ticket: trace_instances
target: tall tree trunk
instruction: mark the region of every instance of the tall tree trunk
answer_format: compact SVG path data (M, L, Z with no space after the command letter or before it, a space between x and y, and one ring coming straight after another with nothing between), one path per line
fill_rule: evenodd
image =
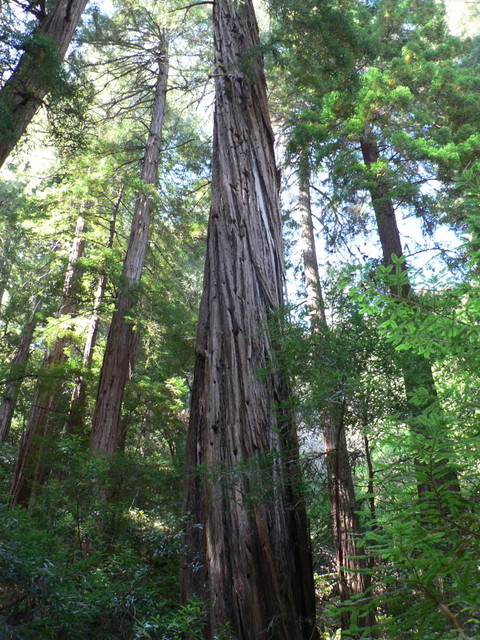
M52 417L59 399L63 383L62 379L54 369L65 361L64 351L68 338L63 336L56 339L52 348L47 350L44 359L41 376L38 383L33 397L28 425L21 443L11 495L10 505L20 504L27 507L30 501L35 482L41 484L44 478L44 448L45 442L51 436L52 422ZM57 317L75 314L77 305L74 294L77 278L78 261L83 254L85 241L84 239L85 221L81 215L77 222L74 240L71 248Z
M406 351L402 357L403 376L412 427L415 432L427 435L419 418L425 410L429 410L435 406L440 410L432 369L429 361L421 355ZM371 171L370 193L385 266L395 264L394 258L404 258L400 233L398 227L393 203L391 199L388 186L379 175ZM447 486L451 491L459 492L457 473L449 467L448 452L436 459L433 466L433 477L426 479L427 466L422 463L417 464L417 470L421 479L418 484L419 496L432 492L432 486ZM373 134L369 128L359 142L365 166L370 170L380 157L378 146ZM390 291L392 296L399 299L407 300L411 299L411 285L407 275L403 284L391 286ZM412 402L411 398L420 387L427 391L424 403ZM404 260L400 268L405 273L406 265Z
M10 365L10 369L8 378L5 383L0 406L0 442L4 442L8 437L14 413L19 390L22 384L25 369L37 321L37 314L44 300L43 294L38 293L32 297L30 313L29 317L22 331L19 344ZM38 276L37 283L42 281L50 274L50 265L51 259L49 258L46 265ZM58 251L60 246L58 240L55 240L50 248L52 252Z
M340 596L343 601L367 592L371 586L371 576L365 572L367 565L363 551L358 544L363 537L358 514L358 504L356 500L351 466L348 452L344 421L345 411L345 402L344 395L340 389L334 396L341 399L332 402L321 415L324 446L329 494ZM300 226L306 290L312 330L322 331L325 340L329 342L329 330L326 319L325 308L315 246L315 239L310 192L310 170L308 157L305 153L300 161L298 174L299 180L299 202ZM357 622L360 627L372 627L375 623L375 615L372 611L365 615L359 616ZM347 630L350 626L350 614L346 611L341 614L342 629Z
M298 172L299 182L299 201L300 227L305 284L307 296L307 302L313 326L319 322L326 327L327 322L318 265L315 241L315 237L311 203L310 184L310 169L308 155L304 153L300 159Z
M196 346L196 360L186 457L187 472L185 502L187 515L186 541L189 552L182 575L183 598L200 597L205 604L207 620L203 638L213 640L228 624L237 640L316 640L314 594L308 524L299 485L298 444L287 406L288 394L273 354L274 346L266 324L282 304L283 257L278 198L278 176L275 163L262 60L258 52L259 38L252 0L215 0L213 8L216 81L213 152L212 201L208 233L204 286Z
M2 306L4 296L7 288L7 284L9 276L9 270L11 262L9 258L9 254L11 250L11 240L8 236L3 243L2 250L0 258L0 311Z
M46 13L38 15L39 23L29 46L21 57L13 73L0 91L0 105L2 113L8 120L8 126L3 129L0 139L0 168L23 134L51 87L52 81L72 39L88 0L57 0L52 8Z
M85 373L90 371L97 339L100 321L100 311L103 301L107 280L107 275L104 270L101 274L98 282L94 300L93 311L87 335L83 353L82 366L83 371L79 376L71 397L69 414L66 427L66 431L73 434L78 433L84 423L86 403L86 391L87 385ZM124 193L124 186L122 186L119 193L110 221L109 230L109 235L106 247L112 248L115 234L116 219Z
M103 451L109 455L118 450L122 440L121 410L125 386L128 374L134 360L136 337L135 327L130 315L137 302L138 290L143 269L148 243L148 235L153 206L153 200L147 186L146 192L138 194L122 276L122 287L118 295L110 327L100 376L90 442L91 451ZM165 111L168 73L168 58L167 41L166 36L158 56L158 73L150 129L147 142L141 178L145 184L155 186L158 181L158 165L161 151L162 131Z
M374 489L374 471L370 448L370 444L368 436L365 434L363 438L364 442L364 447L366 460L368 471L368 484L367 486L369 498L368 499L371 525L373 529L377 527L377 521L375 500ZM364 423L364 427L368 426Z
M345 407L343 402L331 408L324 422L323 431L329 492L339 585L340 599L344 601L363 594L365 603L369 598L369 592L371 588L371 575L365 571L369 566L361 543L364 538L358 515L359 506L356 499L350 460L348 453L344 421ZM356 617L356 623L359 628L372 627L376 624L374 609L367 608L366 612L363 604L361 614ZM341 613L341 627L345 630L351 626L351 612L344 609ZM369 637L375 637L374 629L370 630Z
M9 376L2 394L0 409L0 443L3 443L8 437L15 409L16 402L19 390L21 385L26 364L28 360L30 348L34 333L37 321L37 313L44 299L38 295L33 298L30 316L23 329L17 349L11 363L10 368Z
M376 221L377 229L383 255L384 266L395 264L392 258L403 258L403 251L401 239L396 219L395 210L390 194L388 186L378 175L372 172L372 179L369 183L369 189ZM360 142L361 150L365 166L371 170L373 165L380 159L379 149L374 137L368 129ZM393 295L397 295L406 299L411 291L410 283L408 281L400 288L394 286L391 290ZM403 271L407 268L404 261L400 264Z

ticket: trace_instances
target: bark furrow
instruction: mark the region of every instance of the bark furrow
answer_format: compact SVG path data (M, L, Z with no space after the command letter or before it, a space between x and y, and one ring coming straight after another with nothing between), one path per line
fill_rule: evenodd
M185 538L191 553L183 572L183 591L185 598L199 596L205 602L208 619L204 638L211 640L229 624L238 640L282 639L297 640L316 639L313 580L306 515L301 495L296 435L287 409L288 393L274 357L274 346L267 325L281 306L283 269L282 242L278 200L278 184L262 61L258 53L258 32L251 0L214 1L216 84L213 154L212 201L208 233L204 286L196 347L197 355L187 447L187 482L185 504L189 519Z

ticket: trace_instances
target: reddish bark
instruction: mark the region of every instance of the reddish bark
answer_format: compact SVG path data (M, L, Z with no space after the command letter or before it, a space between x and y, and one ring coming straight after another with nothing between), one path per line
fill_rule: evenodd
M110 455L119 449L124 436L121 425L121 411L125 387L129 373L133 368L136 340L135 326L131 314L137 301L139 287L148 245L149 229L153 208L153 197L147 191L138 195L122 275L122 288L118 295L108 335L98 388L90 442L91 451L102 451ZM161 152L162 132L165 111L168 73L168 64L167 43L164 41L158 60L158 73L151 121L144 159L141 178L145 184L155 186L158 180L158 166Z
M32 303L30 316L23 329L17 349L11 363L9 378L6 383L2 393L2 399L0 407L0 442L3 443L8 437L15 409L16 402L18 394L22 381L24 369L29 357L30 347L37 322L37 314L42 302L42 298L36 295Z
M55 339L53 347L46 352L43 364L43 370L33 397L28 425L21 443L11 495L10 504L28 506L30 501L35 484L40 484L44 481L45 469L44 461L45 448L52 433L52 418L62 390L63 380L55 370L65 361L64 349L68 339L65 335ZM56 317L75 314L77 305L74 290L76 283L78 261L83 254L85 221L83 217L79 217L76 228L75 236L69 256L60 305Z
M104 271L100 276L97 286L93 307L93 311L84 347L82 362L82 372L79 376L71 398L69 415L66 427L67 432L72 433L78 433L84 423L87 385L85 373L90 371L99 330L100 320L100 311L103 301L107 280L107 275ZM124 188L122 185L111 218L109 228L109 234L106 247L111 249L114 240L116 220L118 212L124 192Z
M252 0L215 0L214 5L216 84L213 154L212 201L208 233L205 276L196 347L196 362L187 445L187 473L185 505L188 516L186 541L191 553L183 570L182 585L184 598L200 597L205 604L207 620L203 637L211 640L229 624L237 640L304 640L317 638L309 535L304 504L300 493L297 442L287 407L288 393L276 364L267 320L281 306L283 267L281 227L278 202L278 185L262 60L258 52L259 40Z

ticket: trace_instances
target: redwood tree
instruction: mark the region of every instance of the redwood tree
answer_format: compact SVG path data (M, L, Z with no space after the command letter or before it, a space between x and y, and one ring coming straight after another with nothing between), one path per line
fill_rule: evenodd
M0 90L0 111L3 120L0 130L0 168L23 134L38 109L54 84L59 65L63 59L77 27L88 0L56 0L52 7L47 8L45 2L28 2L27 10L38 19L38 25L24 48L24 52L12 74Z
M370 126L366 128L360 140L360 148L366 169L369 173L369 190L385 266L394 266L396 263L403 272L401 283L390 286L390 295L399 300L412 301L412 289L404 258L401 238L397 222L395 208L388 182L383 180L381 175L374 168L381 157L376 139ZM441 413L431 363L422 355L407 351L401 357L405 389L410 416L409 422L414 432L429 439L431 437L419 418L423 412L433 408ZM422 496L432 491L432 487L446 486L450 491L460 492L457 474L450 464L448 448L448 439L443 439L447 445L440 448L441 452L445 451L444 457L440 457L436 454L433 464L417 463L418 481L418 493ZM411 400L418 388L424 388L427 393L421 402Z
M45 451L46 443L52 432L52 419L62 390L63 380L57 369L65 360L65 350L68 340L68 335L59 335L51 347L46 350L43 364L44 370L33 395L28 425L21 442L11 494L11 505L20 504L24 506L29 506L35 483L42 483L45 475ZM78 283L78 263L83 254L85 243L84 233L85 229L85 219L81 214L77 221L74 240L70 252L60 303L56 316L74 315L77 311L77 300L75 294L75 289Z
M336 564L340 597L344 601L361 594L366 594L371 586L371 577L367 570L367 560L359 543L362 539L362 532L358 515L359 505L356 499L352 471L347 444L345 421L347 399L345 391L338 388L327 406L319 417L323 437ZM308 153L302 152L298 170L299 186L299 207L304 272L311 327L313 331L319 331L328 345L331 335L327 322L315 244L315 238L310 190L310 170ZM359 627L372 627L375 623L375 615L372 610L358 617ZM350 611L344 610L341 617L342 629L348 629L350 625Z
M145 186L137 196L135 210L132 221L129 242L122 273L122 288L118 294L107 341L98 388L90 442L91 451L103 451L108 454L112 454L120 448L124 438L121 426L121 411L125 385L134 360L136 340L135 326L131 314L136 302L148 245L149 229L154 204L151 190L158 182L158 165L161 151L162 133L165 111L168 74L168 62L167 37L159 45L157 60L158 68L151 120L143 164L141 178Z
M281 225L278 202L278 184L262 60L258 50L259 38L252 0L215 1L213 7L216 83L213 153L212 202L208 234L204 285L196 347L196 362L186 456L187 472L185 505L188 516L186 540L190 553L183 571L183 597L198 596L204 601L207 619L204 638L212 640L228 625L239 640L270 638L295 640L317 638L309 535L304 505L300 494L297 439L288 410L288 390L276 363L273 342L266 323L281 306L283 269Z
M8 437L15 409L18 393L20 389L26 364L28 360L31 345L37 322L37 314L43 301L41 295L35 295L31 304L31 313L22 331L19 343L14 356L11 362L9 375L2 393L2 397L0 403L0 443L3 443Z
M86 373L90 372L92 366L94 351L96 345L100 323L100 309L103 302L107 281L107 274L105 269L103 269L98 281L93 304L93 310L84 346L82 361L82 369L72 394L66 428L67 432L72 433L79 433L84 422L87 396L87 384ZM109 228L109 234L106 247L109 250L113 245L116 221L117 216L124 192L123 184L120 189L110 221Z

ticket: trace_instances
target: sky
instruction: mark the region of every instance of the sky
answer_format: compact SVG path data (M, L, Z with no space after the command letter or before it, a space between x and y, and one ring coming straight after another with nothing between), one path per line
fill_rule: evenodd
M467 37L472 37L478 35L480 23L480 4L479 0L445 0L447 22L450 28L451 32L455 35Z

